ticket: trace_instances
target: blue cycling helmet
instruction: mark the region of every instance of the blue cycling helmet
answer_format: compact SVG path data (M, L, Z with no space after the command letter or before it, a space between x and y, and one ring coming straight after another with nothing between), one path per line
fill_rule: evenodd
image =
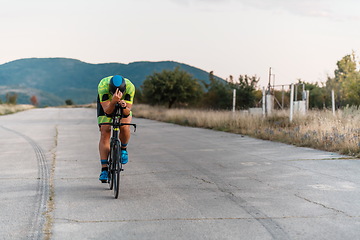
M109 89L110 93L114 94L116 91L116 89L119 89L122 93L124 92L126 88L126 84L125 80L122 76L118 75L114 75L111 79L109 83Z

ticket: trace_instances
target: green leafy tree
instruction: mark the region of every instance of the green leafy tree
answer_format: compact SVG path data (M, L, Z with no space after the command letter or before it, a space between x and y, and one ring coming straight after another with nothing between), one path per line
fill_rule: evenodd
M134 98L134 103L136 104L141 103L145 103L145 102L142 90L140 89L142 88L136 88L135 93L136 91L136 98Z
M6 96L6 103L11 104L15 104L13 105L17 104L18 95L15 93L7 93Z
M256 90L256 86L259 80L255 75L251 77L246 75L240 75L238 82L234 82L233 76L230 76L228 82L218 80L214 77L213 72L210 72L209 77L209 84L205 84L207 91L204 95L202 102L204 107L214 109L232 109L233 100L232 102L233 94L233 89L236 89L236 104L237 108L246 109L255 106L258 98Z
M299 83L304 83L305 85L305 89L308 90L309 90L309 107L310 109L315 108L319 109L326 108L326 106L330 106L331 102L331 96L330 94L325 87L321 87L318 82L314 83L310 83L304 82L299 81Z
M343 85L344 90L346 98L346 103L353 105L360 106L360 73L358 72L353 76L355 77L351 78L346 82Z
M240 81L237 83L230 83L230 87L234 89L236 89L236 104L239 108L243 109L247 109L256 105L256 98L257 100L256 93L255 94L257 83L258 83L260 79L255 76L249 77L251 76L245 75L240 75L238 80Z
M290 97L290 90L285 88L280 90L278 89L273 89L272 91L275 98L274 108L276 109L287 108L289 107ZM257 90L256 93L256 98L258 102L258 107L261 107L260 103L259 105L260 99L259 97L263 98L262 97L262 91L260 96L260 90ZM261 103L262 105L262 100Z
M337 62L337 68L334 72L335 76L334 78L329 77L326 83L326 87L328 91L335 90L335 98L337 107L343 106L346 104L356 105L360 105L360 74L357 68L358 64L357 64L354 51L351 55L347 55Z
M193 78L190 74L185 71L181 70L180 67L177 67L173 70L164 70L159 73L155 73L147 77L142 86L142 91L143 97L146 102L153 104L167 104L168 108L171 108L175 103L181 105L187 105L195 102L200 97L203 92L200 85L197 80Z
M71 99L67 99L66 101L65 99L65 104L68 105L74 105L74 103Z
M262 101L263 95L262 90L258 89L253 92L255 99L255 103L254 107L262 107Z
M230 109L232 106L232 89L231 89L229 84L223 81L219 80L216 79L213 73L213 71L212 70L209 74L209 82L208 84L204 82L203 82L207 91L206 92L203 96L202 101L202 107L213 109Z

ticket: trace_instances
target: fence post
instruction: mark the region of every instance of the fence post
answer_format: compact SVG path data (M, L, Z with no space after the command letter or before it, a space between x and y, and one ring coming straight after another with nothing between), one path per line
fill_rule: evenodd
M282 102L281 109L284 109L284 100L285 96L284 85L282 85Z
M335 97L334 90L331 91L332 97L332 110L334 117L335 115Z
M262 99L262 108L263 116L266 116L266 92L265 87L263 87L262 96L263 94Z
M291 123L293 119L294 103L294 84L291 84L291 88L290 101L290 121Z
M308 90L306 90L306 109L308 112L309 108L310 95L310 91Z
M235 112L236 98L236 89L233 89L233 105L232 112L234 113Z

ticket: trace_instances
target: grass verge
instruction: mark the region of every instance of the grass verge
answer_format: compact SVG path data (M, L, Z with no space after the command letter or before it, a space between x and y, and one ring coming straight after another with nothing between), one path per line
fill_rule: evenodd
M34 108L34 106L33 105L21 104L17 105L11 104L0 104L0 115L3 115L15 113L17 112L26 110Z
M288 111L277 111L270 116L264 117L261 115L253 115L246 113L223 111L212 111L185 109L169 109L161 107L153 107L141 105L134 105L133 112L135 117L145 118L188 126L212 129L251 136L256 138L281 142L298 146L311 148L334 152L356 157L360 157L360 111L356 108L349 108L337 112L335 117L330 111L311 110L305 115L295 115L292 122L289 121L289 116Z

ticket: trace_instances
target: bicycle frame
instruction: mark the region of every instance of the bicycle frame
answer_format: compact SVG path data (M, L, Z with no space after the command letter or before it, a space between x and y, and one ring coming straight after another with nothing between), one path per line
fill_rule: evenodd
M112 137L118 139L119 135L120 127L125 125L129 125L134 127L134 133L136 130L136 124L126 123L121 123L121 119L122 119L124 115L123 114L123 109L126 109L122 107L117 103L115 106L114 115L113 113L112 120Z
M120 176L120 172L124 170L121 163L120 144L121 144L119 138L120 127L126 125L130 125L134 127L134 133L136 130L136 124L126 123L121 123L121 119L123 118L123 108L117 103L115 107L114 113L112 115L112 134L110 144L109 168L109 177L110 191L114 186L114 194L117 199L119 192Z

